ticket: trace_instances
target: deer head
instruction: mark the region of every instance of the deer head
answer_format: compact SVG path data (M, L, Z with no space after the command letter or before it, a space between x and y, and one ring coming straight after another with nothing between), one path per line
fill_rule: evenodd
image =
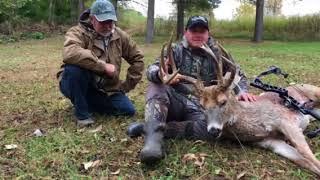
M169 65L171 64L174 73L169 74L165 64L163 56L164 46L163 46L161 55L160 64L160 78L165 85L167 83L175 77L188 82L192 83L195 87L200 100L200 104L203 106L207 120L207 129L209 133L216 137L220 136L224 125L230 119L228 111L230 110L230 103L229 99L231 98L230 86L231 86L236 74L236 67L233 62L230 54L220 45L219 46L222 52L220 56L218 57L214 54L210 48L205 44L200 48L211 56L215 64L215 71L217 74L217 84L212 86L204 87L203 83L200 78L200 70L198 67L198 75L196 79L192 77L179 74L173 59L172 55L171 44L171 39L167 48ZM233 70L224 76L222 71L223 65L222 61L224 61L224 64L230 64ZM226 57L222 55L224 53Z

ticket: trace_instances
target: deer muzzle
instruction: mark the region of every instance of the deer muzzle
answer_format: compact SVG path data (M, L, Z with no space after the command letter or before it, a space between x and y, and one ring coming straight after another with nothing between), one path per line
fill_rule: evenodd
M222 117L221 117L219 108L213 108L206 110L205 113L207 121L207 130L209 134L216 138L220 137L222 133L223 126L223 122Z
M208 132L211 136L215 138L219 138L221 136L222 132L222 130L221 129L211 128L208 130Z

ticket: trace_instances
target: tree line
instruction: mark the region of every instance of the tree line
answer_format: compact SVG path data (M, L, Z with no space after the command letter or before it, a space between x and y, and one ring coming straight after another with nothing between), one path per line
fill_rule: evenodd
M58 24L73 24L77 23L80 13L91 5L94 0L49 0L45 1L41 0L0 0L0 23L6 28L5 33L10 34L18 27L27 23L25 22L44 22L48 24L50 28L54 28ZM176 38L178 39L182 37L184 29L185 15L200 14L214 19L213 9L218 8L223 0L172 0L172 4L177 7L177 10L174 14L176 21ZM263 19L265 10L270 14L277 15L281 9L282 0L239 0L242 4L255 6L255 28L253 38L254 41L259 42L263 40ZM125 8L130 3L135 3L147 8L147 21L145 43L151 43L154 35L154 18L155 0L110 0L114 5L120 17L119 8ZM241 9L238 9L239 13L241 13ZM246 10L242 11L245 15ZM295 2L299 0L291 0Z

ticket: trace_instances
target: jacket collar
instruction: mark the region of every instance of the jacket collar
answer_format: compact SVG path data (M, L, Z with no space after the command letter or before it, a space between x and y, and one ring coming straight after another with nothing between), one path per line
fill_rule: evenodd
M120 38L119 31L118 33L117 26L115 30L111 35L111 37L104 37L100 35L99 35L96 33L97 36L94 39L93 37L94 44L95 46L104 51L106 51L106 50L109 46L110 42L114 41Z

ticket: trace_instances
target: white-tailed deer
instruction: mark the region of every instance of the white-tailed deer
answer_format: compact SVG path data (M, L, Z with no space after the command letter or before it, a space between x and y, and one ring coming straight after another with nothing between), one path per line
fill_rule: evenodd
M167 83L175 77L179 78L192 83L197 89L201 104L205 110L207 118L207 131L217 138L221 136L242 141L250 142L254 143L263 148L269 149L278 154L289 159L295 163L311 171L320 176L320 162L314 155L306 141L303 131L307 126L309 122L309 116L304 115L298 111L294 111L281 104L281 99L276 93L266 92L259 96L255 102L250 102L238 101L232 92L231 88L236 75L236 67L230 59L232 58L221 45L221 49L226 56L216 57L209 47L205 45L201 48L212 56L216 64L217 80L217 85L213 85L205 88L199 78L195 79L191 77L178 74L174 64L173 73L169 74L164 64L163 54L161 58L161 65L163 70L161 70L163 83ZM316 105L320 105L320 88L312 85L304 84L287 87L289 94L301 103L305 102L311 99ZM222 61L229 63L234 70L223 77L222 68ZM168 62L175 63L172 59L170 47L168 47ZM287 140L291 143L289 144L285 141Z

